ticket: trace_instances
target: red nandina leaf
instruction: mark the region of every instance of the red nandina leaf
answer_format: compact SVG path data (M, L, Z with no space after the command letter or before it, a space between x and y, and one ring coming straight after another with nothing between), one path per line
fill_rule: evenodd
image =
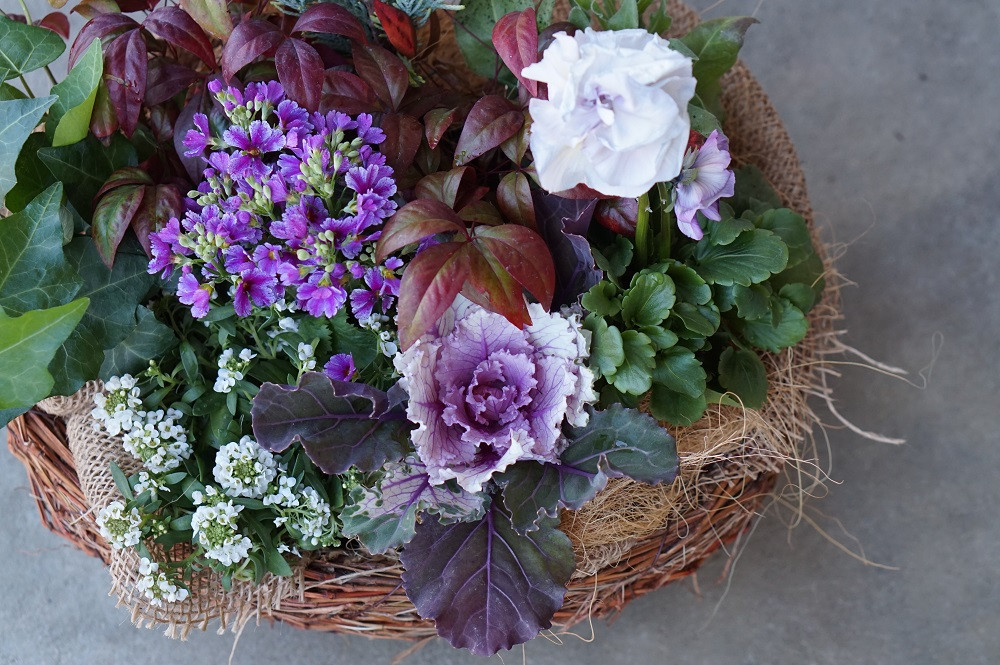
M223 78L228 81L242 68L261 57L272 54L286 39L285 35L275 26L269 22L258 19L251 19L238 24L230 36L222 51L221 60Z
M79 4L72 9L70 13L76 13L89 20L103 14L117 13L121 10L113 0L83 0Z
M117 0L117 3L121 12L127 13L151 10L160 0Z
M284 41L275 53L275 63L279 80L291 98L310 111L318 111L324 83L324 66L321 58L314 48L302 40L291 38Z
M566 199L586 201L588 200L614 198L596 191L583 184L579 184L570 189L554 193L558 197Z
M483 253L479 251L470 252L470 271L467 283L463 287L462 292L468 299L484 308L502 315L519 328L530 325L531 320L523 294L523 290L510 274L491 253Z
M401 280L397 319L402 349L407 349L422 335L432 328L453 302L468 277L470 269L468 255L470 244L465 242L449 242L429 247L418 254L407 265Z
M377 100L371 88L366 82L356 75L351 73L337 70L328 70L325 74L321 106L323 110L334 109L353 115L361 113L370 113L377 109Z
M311 5L298 19L292 29L292 33L309 32L333 34L340 35L357 42L365 42L365 36L364 31L359 21L345 8L337 4L321 2Z
M149 108L149 115L148 124L154 138L157 143L168 143L172 142L174 125L178 116L178 111L174 108L169 108L162 106L154 106Z
M145 92L148 63L146 45L140 29L134 29L117 37L110 45L105 55L105 79L109 97L114 108L122 131L127 137L131 137L137 126Z
M115 253L143 200L146 188L139 185L130 185L112 190L102 198L95 208L91 230L95 245L102 260L109 269L114 265Z
M98 191L94 198L99 199L105 194L113 190L123 186L134 185L150 185L154 183L151 178L141 167L129 166L117 170L112 173Z
M606 228L616 233L629 237L635 237L638 219L638 200L634 198L613 198L598 202L594 215L598 222Z
M492 32L492 40L498 54L506 65L533 97L538 95L538 82L521 76L521 72L524 68L538 61L538 34L535 9L529 8L519 12L511 12L502 17L495 25Z
M56 33L65 39L69 39L69 33L70 29L68 17L64 14L59 12L53 12L48 14L37 22L38 26L46 28Z
M421 179L415 187L415 196L419 199L431 199L442 202L450 209L460 208L476 199L467 195L476 189L475 174L474 170L469 167L460 167L449 170L430 174Z
M416 54L417 37L414 25L410 17L407 13L380 0L375 0L374 7L375 12L390 43L401 54L412 59Z
M502 152L516 165L521 165L527 152L529 147L530 123L527 117L524 126L513 136L502 143L501 148Z
M528 227L537 230L537 225L530 187L527 177L522 172L514 172L506 175L500 182L497 189L497 202L502 213L508 220Z
M465 165L490 150L497 147L518 132L524 123L523 113L504 98L496 95L491 95L482 98L474 105L467 118L456 147L455 166Z
M551 305L555 287L555 269L549 249L539 234L526 227L514 224L507 224L499 226L477 226L474 233L476 243L486 247L508 271L514 279L538 300L547 310Z
M216 67L216 59L210 39L194 19L185 11L176 7L162 7L151 12L143 22L143 27L156 36L175 46L179 47L193 54L211 68Z
M185 66L177 64L166 58L153 58L148 64L147 82L144 100L145 106L150 107L159 105L185 90L198 78L197 72Z
M424 117L426 137L428 145L431 149L435 149L450 126L454 123L457 113L457 108L448 109L438 108L427 112Z
M377 97L392 110L398 110L409 85L409 73L405 65L399 57L391 52L376 45L356 45L353 50L354 65L358 75L369 84Z
M110 99L106 83L102 80L98 86L90 124L90 130L97 138L102 139L109 137L118 129L118 124L117 117Z
M211 35L226 43L234 31L228 8L228 0L179 0L180 7L191 16L195 22Z
M149 237L151 233L161 228L173 217L179 217L184 211L184 201L180 189L173 185L158 185L156 186L147 186L142 202L133 219L131 225L148 257L152 258Z
M447 206L437 201L418 199L403 206L386 222L376 248L376 263L382 263L388 255L411 244L418 242L429 236L441 233L466 233L466 227L460 218Z
M504 220L500 213L493 205L486 201L479 200L471 203L459 209L458 216L464 221L476 224L484 224L492 226L504 224L506 220Z
M78 59L90 46L95 38L104 38L114 35L119 35L129 30L139 27L138 23L130 17L117 13L99 15L87 22L81 29L69 50L69 67L72 68L76 63Z
M385 114L380 121L379 125L385 134L386 139L380 146L380 150L386 157L388 165L393 168L398 177L405 173L413 162L421 143L423 126L417 119L409 115L397 114Z

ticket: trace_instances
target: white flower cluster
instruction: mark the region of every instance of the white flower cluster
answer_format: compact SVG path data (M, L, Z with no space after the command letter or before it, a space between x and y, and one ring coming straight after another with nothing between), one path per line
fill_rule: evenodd
M260 447L254 439L249 436L243 436L239 442L232 442L225 445L217 452L213 472L214 479L228 496L235 497L261 498L267 492L269 484L274 480L278 472L277 463L272 453Z
M136 416L136 409L142 405L136 379L130 375L126 374L120 377L112 377L105 385L105 392L93 396L96 407L91 413L93 418L101 423L109 434L116 435L131 428ZM101 425L95 424L95 428L99 429Z
M136 412L134 421L124 435L123 446L132 456L141 461L148 470L154 473L163 473L177 468L183 460L191 456L192 449L187 439L187 432L178 422L184 415L176 409Z
M240 505L235 505L214 487L208 486L205 493L193 492L194 503L198 506L192 517L192 527L195 539L205 550L205 556L228 566L240 563L247 558L252 545L251 540L240 532L237 523L238 516L244 507Z
M171 582L167 575L159 569L159 564L143 557L140 562L138 570L141 576L137 583L137 590L150 601L151 605L159 607L165 602L180 602L188 598L189 594L188 590Z
M297 321L290 317L284 317L278 321L276 327L266 331L269 337L273 338L286 333L297 333L299 329L299 326Z
M311 548L333 546L339 544L337 523L332 515L330 506L313 487L301 485L292 477L282 475L263 501L266 505L273 506L278 514L273 522L276 527L285 526L301 545Z
M99 512L96 522L102 536L115 549L122 549L137 545L141 537L141 516L135 507L126 514L124 503L115 500Z
M373 313L370 317L360 322L361 326L371 330L377 334L379 338L379 349L382 354L390 358L394 357L399 351L398 340L398 335L393 331L392 320L390 317L383 314Z
M311 371L315 369L317 363L315 357L315 350L312 344L300 342L297 347L297 355L299 363L299 368L300 372Z
M236 355L233 349L225 349L218 361L219 372L213 390L219 393L228 393L235 387L236 383L244 378L244 374L251 362L256 356L250 349L243 349Z
M153 499L157 498L159 492L166 490L166 484L159 477L152 475L147 471L140 471L138 475L137 481L133 487L135 494L138 495L146 491L150 492Z

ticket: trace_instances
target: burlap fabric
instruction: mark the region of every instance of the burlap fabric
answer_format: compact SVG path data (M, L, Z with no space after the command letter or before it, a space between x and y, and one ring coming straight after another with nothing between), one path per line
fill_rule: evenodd
M650 487L627 480L616 480L582 511L563 513L562 526L573 540L579 568L555 622L567 627L590 615L601 616L622 607L628 600L692 572L717 547L741 534L782 470L792 462L798 488L810 483L813 454L810 433L818 421L806 401L810 395L828 399L826 355L840 350L834 323L839 319L839 279L826 256L828 288L824 300L811 311L808 339L793 349L765 357L770 383L769 398L761 412L712 405L702 420L692 426L674 431L681 462L681 476L670 487ZM332 550L300 563L292 580L269 579L260 587L240 583L225 592L215 574L205 574L193 583L189 600L159 609L134 593L139 558L132 551L110 552L111 591L131 612L134 623L166 625L168 635L183 637L193 628L205 628L217 618L221 629L242 626L248 619L268 614L298 627L358 633L376 637L421 638L435 634L431 623L420 619L400 588L398 559L392 556L371 557L356 550ZM804 178L792 144L773 106L746 67L740 62L723 80L723 103L727 113L725 127L735 162L759 167L789 207L813 221ZM74 397L48 399L38 406L67 420L66 432L83 492L93 514L119 497L108 467L112 460L129 473L137 468L117 439L94 432L89 414L98 384L90 384ZM674 20L672 33L684 34L698 22L697 13L675 0L669 6ZM446 20L442 30L441 62L455 62L456 54L447 54L450 26ZM827 251L813 232L824 257Z

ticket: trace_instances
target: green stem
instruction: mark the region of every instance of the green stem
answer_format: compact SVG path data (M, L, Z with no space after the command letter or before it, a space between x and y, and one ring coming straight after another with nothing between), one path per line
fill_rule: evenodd
M20 74L19 78L24 89L24 91L28 96L30 98L34 99L35 96L23 74Z
M657 190L659 197L659 205L661 226L660 231L661 242L659 256L660 260L669 260L671 253L674 223L675 221L673 211L669 208L670 202L670 194L668 185L665 183L658 183Z
M27 24L31 25L33 22L30 13L24 0L18 0L24 14Z
M648 265L650 237L649 216L650 218L648 193L641 195L638 199L637 208L636 245L636 249L639 259L639 265L643 268Z

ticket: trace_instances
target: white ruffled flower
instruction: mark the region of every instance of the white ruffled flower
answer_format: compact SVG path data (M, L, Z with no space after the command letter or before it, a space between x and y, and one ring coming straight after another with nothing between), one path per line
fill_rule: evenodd
M195 510L191 522L195 541L205 549L205 556L228 566L238 564L248 557L252 544L249 538L240 533L237 522L239 513L243 510L243 506L234 504L226 499L216 488L209 486L204 494L196 493L195 502L202 504Z
M140 412L132 428L124 434L123 446L132 456L141 461L148 470L154 473L164 473L177 468L183 460L188 459L192 453L192 448L188 442L187 433L177 421L183 417L183 413L175 409Z
M522 69L521 76L548 84L548 100L534 98L528 103L531 117L530 146L541 186L551 192L563 191L581 184L609 196L639 197L657 183L670 181L680 173L690 131L688 107L696 86L691 59L670 47L667 40L641 29L598 31L588 28L572 36L560 31L539 62Z
M254 439L249 436L243 436L240 441L226 444L217 452L213 472L214 479L223 489L227 495L235 497L259 498L264 496L278 472L277 463L272 453L260 447Z
M137 545L141 538L141 517L137 509L133 507L127 514L124 505L121 501L114 501L99 512L96 522L102 536L113 548L119 550Z
M136 585L137 590L154 606L161 607L166 602L170 603L183 601L188 598L189 594L188 590L171 582L165 573L159 570L159 564L143 557L140 562L138 571L141 576Z
M297 347L297 355L299 362L299 367L301 371L310 371L314 370L316 366L315 351L313 345L304 342L300 342Z
M242 380L251 360L257 356L249 349L242 349L237 356L232 349L225 349L218 360L219 371L213 389L216 392L225 394L230 392L235 386L238 381Z
M105 392L93 396L96 408L91 411L92 417L100 423L109 434L117 435L132 428L137 415L137 409L142 406L137 380L130 375L126 374L120 377L112 377L104 385ZM95 422L95 428L101 427Z

